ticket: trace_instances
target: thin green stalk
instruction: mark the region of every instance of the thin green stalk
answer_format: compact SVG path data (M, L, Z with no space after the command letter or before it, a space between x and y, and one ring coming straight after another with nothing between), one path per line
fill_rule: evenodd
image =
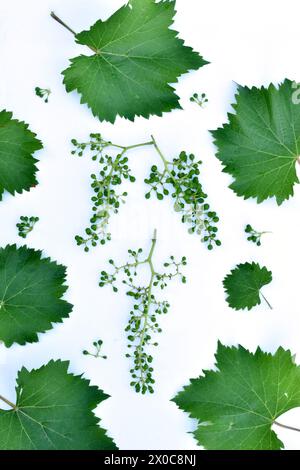
M148 141L150 142L140 143L142 144L137 144L129 146L123 146L111 143L111 146L125 150L125 152L126 152L133 149L141 147L153 145L154 144L153 141Z
M117 172L119 165L119 163L128 151L146 146L153 145L152 141L142 143L128 146L124 146L113 143L109 141L99 141L100 147L97 151L101 154L104 149L110 147L121 150L120 154L116 156L115 160L109 163L111 167L109 172L106 178L106 185L104 189L107 191L106 198L106 204L101 206L99 210L95 215L98 220L95 220L93 225L97 225L97 229L92 231L91 235L86 238L85 239L81 238L81 242L87 247L89 243L93 241L96 233L99 236L107 237L107 233L106 229L108 225L111 214L112 208L110 203L110 199L112 191L112 179L115 171ZM79 144L79 148L82 150L87 147L92 147L94 144L93 140L88 142ZM100 217L100 214L105 212L105 216ZM96 182L97 185L100 186L100 182Z
M0 400L1 400L13 409L16 410L17 410L17 406L10 401L4 397L0 395Z
M175 180L169 167L170 163L171 164L164 156L155 139L153 135L151 135L152 141L153 144L163 163L164 167L164 171L163 176L167 173L172 181L173 181L175 185L175 187L178 182L179 181L183 181L186 177L187 176L183 176L182 179ZM176 204L177 204L180 198L180 196L181 195L177 194L176 199Z
M148 257L146 261L149 265L151 272L151 276L148 288L147 306L145 310L144 319L144 325L140 335L140 342L138 346L137 345L138 357L139 365L141 373L142 385L144 386L145 383L143 370L142 365L142 355L143 345L146 333L148 328L149 322L149 315L151 303L153 283L156 274L153 263L153 256L155 248L157 241L157 231L155 228L154 234L152 239L152 243L150 251Z
M164 167L164 171L163 176L167 173L172 180L173 180L176 185L177 181L182 181L187 177L185 176L181 179L175 180L169 167L170 163L171 164L164 156L155 139L153 135L151 136L152 140L152 144L153 144L163 163Z
M70 32L75 36L77 35L77 33L63 21L52 11L50 14L51 17L56 21ZM100 51L99 51L95 48L91 46L88 46L93 52L99 54Z
M125 148L122 152L116 159L113 163L109 174L108 177L111 178L114 172L118 165L120 160L126 152ZM108 200L109 200L111 192L111 182L110 180L110 184L108 188Z
M266 298L262 293L260 293L262 297L267 304L272 311L273 309L273 308L269 302Z
M295 427L284 425L276 421L274 421L274 425L275 424L280 427L290 430L298 432L300 432L300 429Z
M114 292L119 292L116 284L117 276L121 270L124 272L125 277L122 282L127 286L127 295L133 298L134 305L130 313L130 318L125 330L129 334L127 338L129 342L128 347L134 350L130 353L126 354L126 358L132 358L133 365L130 371L133 380L131 384L135 389L137 393L142 392L144 395L147 391L154 393L153 385L155 381L152 374L153 370L152 364L153 358L148 351L148 347L153 346L158 346L158 342L153 342L152 334L161 333L162 329L159 326L159 321L157 317L162 314L167 314L170 306L167 301L159 301L155 295L155 288L159 287L162 291L167 286L167 282L175 277L180 276L184 284L186 280L179 270L179 266L186 266L186 257L182 258L181 262L177 263L172 255L164 265L170 271L161 274L156 270L153 261L155 248L157 243L157 230L155 230L152 238L152 242L149 251L145 257L143 249L140 248L136 251L128 250L130 257L129 262L121 266L117 266L114 260L109 260L109 262L114 268L114 272L110 274L105 271L101 271L99 286L103 287L107 285L111 285ZM145 264L149 270L149 279L146 285L141 286L138 281L134 282L138 273L138 267Z
M122 152L120 155L118 155L116 159L113 163L110 171L108 177L110 180L113 174L113 173L117 167L120 159L121 159L126 152L126 151L124 148ZM111 192L111 180L107 190L107 200L109 201L110 196ZM90 237L86 239L86 243L87 243L93 239L92 235L91 237ZM100 227L101 225L100 222L97 226L98 228L98 232L100 231ZM107 205L106 208L107 210L109 207L109 205ZM101 210L103 210L102 208Z
M116 268L116 273L117 273L123 270L124 268L129 267L137 267L141 265L148 264L150 265L151 269L151 273L156 274L154 271L153 266L152 260L155 247L157 240L157 230L155 229L151 247L148 257L142 261L138 261L135 263L127 263L127 264Z
M65 23L52 11L50 14L51 17L56 21L70 32L75 36L77 35L77 33Z
M151 136L152 140L152 144L153 144L155 148L162 160L166 171L172 178L172 176L169 169L169 163L164 156L162 152L158 146L158 145L153 135Z

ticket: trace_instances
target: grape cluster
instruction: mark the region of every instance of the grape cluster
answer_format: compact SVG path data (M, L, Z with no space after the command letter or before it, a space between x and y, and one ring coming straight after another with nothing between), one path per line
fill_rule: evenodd
M93 214L90 220L90 225L85 231L85 236L76 235L75 239L78 246L84 246L84 250L88 253L90 246L95 247L99 244L102 245L111 240L111 233L109 233L108 228L111 216L118 213L121 204L125 203L127 192L118 193L116 188L122 184L124 180L135 182L135 178L131 173L128 163L128 159L125 155L125 150L114 157L103 154L103 150L112 144L103 140L100 134L90 134L91 141L87 143L78 143L75 139L71 140L76 149L72 151L73 155L83 156L84 151L88 148L93 152L93 160L98 160L100 167L99 175L91 174L91 187L94 193L92 200L92 208Z
M130 371L132 379L131 385L137 393L154 393L154 383L152 362L154 357L149 353L150 346L158 346L158 344L153 338L153 336L162 332L162 330L159 325L159 317L168 313L170 306L169 301L159 301L153 291L154 288L165 289L168 281L178 276L185 283L186 279L181 272L181 267L186 266L187 262L184 256L180 262L176 262L173 256L163 266L168 269L168 273L157 273L153 267L151 253L147 258L143 259L143 249L128 251L130 258L129 262L122 266L118 267L112 259L108 262L115 268L112 274L102 271L99 286L111 285L114 291L118 291L116 284L118 274L121 272L125 275L122 281L127 287L127 295L133 299L133 307L130 313L130 318L126 330L129 351L125 356L132 359L133 364ZM149 284L145 286L140 286L136 281L138 274L138 266L149 264L151 274Z
M261 242L262 237L264 234L271 233L269 232L263 231L265 232L259 232L254 229L250 224L247 224L245 228L245 232L248 236L247 235L247 240L252 242L256 244L257 246L261 246L262 243Z
M106 355L102 355L102 348L103 342L102 340L98 340L93 342L93 345L95 349L94 353L93 351L92 353L86 350L83 351L83 355L87 356L91 356L95 358L98 358L107 359L107 357Z
M15 225L18 229L18 234L20 237L25 239L30 232L34 229L35 225L39 220L39 217L35 217L21 216L20 218L20 222Z
M111 142L104 139L100 133L90 133L90 141L81 143L76 140L77 139L72 139L71 142L73 144L74 148L71 153L71 154L79 157L83 157L85 150L90 150L92 153L92 161L96 161L102 157L104 149L111 146L112 144Z
M207 97L205 93L202 93L199 97L199 94L198 93L194 93L190 99L191 102L194 103L195 103L202 108L208 103L208 101Z
M174 205L175 211L181 214L181 221L189 225L189 233L200 235L202 242L207 243L209 251L213 249L214 245L218 246L222 245L217 236L218 229L215 224L219 222L219 218L215 212L210 210L210 206L206 201L208 196L203 190L202 186L199 180L201 161L195 162L195 156L182 151L178 158L174 159L173 162L165 162L164 168L161 172L156 165L152 166L150 176L144 181L152 188L146 195L146 199L150 199L152 194L155 193L158 200L162 200L169 195L175 200Z
M49 89L43 89L39 87L36 87L35 90L36 96L37 96L43 99L45 103L48 103L50 94L51 94L51 90Z

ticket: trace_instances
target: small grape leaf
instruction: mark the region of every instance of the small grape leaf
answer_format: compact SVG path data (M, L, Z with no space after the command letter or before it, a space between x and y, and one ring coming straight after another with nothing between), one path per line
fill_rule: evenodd
M200 445L209 450L279 450L285 446L278 438L275 432L271 429L273 424L277 424L277 418L292 409L300 406L300 367L296 365L290 351L279 348L274 355L263 352L259 347L254 355L242 347L234 348L226 347L219 343L216 358L217 371L204 371L204 376L193 380L173 400L181 410L188 412L191 417L198 420L198 427L194 435Z
M118 115L134 121L135 116L142 116L148 119L151 114L161 116L163 112L168 112L176 108L180 108L179 99L170 84L177 82L179 76L191 70L196 70L205 65L206 61L189 47L184 46L184 42L177 37L178 33L168 28L173 24L173 18L175 14L175 1L161 1L157 3L153 0L130 0L129 3L120 8L105 22L99 20L88 30L76 35L76 42L81 45L86 45L95 52L90 56L82 55L72 59L70 67L63 72L65 85L68 93L77 90L81 96L81 103L86 103L101 121L105 120L113 123Z
M68 288L65 284L66 268L48 259L41 259L42 252L24 247L18 248L14 245L0 249L0 338L8 348L14 343L23 345L27 342L38 342L38 334L51 329L53 323L62 322L69 314L73 306L61 298Z
M48 364L36 370L28 371L25 367L18 372L16 392L17 397L14 410L0 410L0 450L111 450L116 449L114 442L106 435L106 431L98 426L99 420L93 413L98 404L109 397L95 386L89 386L89 381L84 379L80 376L74 376L68 372L69 362L51 361Z
M0 112L0 200L1 202L4 189L13 195L17 192L20 193L24 190L28 190L37 183L35 175L37 171L36 163L37 161L32 155L38 150L43 148L42 143L37 139L35 134L28 129L28 125L24 123L12 118L12 113L5 110Z
M229 114L229 123L212 132L218 150L217 157L224 165L224 172L231 174L235 181L229 186L238 196L242 196L246 199L253 197L260 203L269 198L275 197L279 206L294 193L294 185L299 182L296 170L296 162L300 155L300 106L294 103L292 98L293 92L292 82L286 79L277 89L272 83L268 88L251 88L239 86L234 109L236 114Z
M237 310L246 309L250 310L255 306L261 304L260 291L263 286L269 284L272 280L272 273L265 267L261 268L258 263L247 263L238 265L224 280L223 283L225 290L228 295L226 300L231 307ZM264 297L270 308L271 306Z

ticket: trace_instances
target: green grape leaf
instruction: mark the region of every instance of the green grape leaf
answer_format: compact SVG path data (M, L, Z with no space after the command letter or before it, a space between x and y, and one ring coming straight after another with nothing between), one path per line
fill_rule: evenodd
M68 372L69 362L52 361L39 369L30 371L25 368L18 372L16 392L16 402L10 410L0 410L0 450L107 450L116 449L114 442L106 435L106 431L98 426L99 420L93 412L99 403L109 397L95 386L89 386L89 381L84 379L80 376L74 376Z
M168 112L176 108L180 108L179 98L170 84L177 82L179 76L191 70L196 70L208 63L189 47L185 46L183 41L177 37L178 33L168 28L173 24L173 18L175 14L175 1L164 0L157 3L153 0L131 0L118 10L106 21L97 21L88 31L84 31L76 35L76 43L87 46L94 52L91 56L84 55L71 59L71 65L63 72L65 85L68 93L77 90L81 97L81 103L86 103L101 121L105 120L113 123L118 115L134 121L135 116L142 116L148 119L151 114L161 116L163 112Z
M277 418L292 409L300 406L300 367L296 365L290 351L279 348L274 355L263 352L258 348L254 355L242 347L234 348L226 347L219 343L216 359L217 371L204 371L204 376L192 380L173 400L181 410L188 412L191 417L198 420L198 427L194 435L200 445L209 450L279 450L285 446L278 438L272 427L278 423Z
M32 155L38 150L43 148L42 143L37 139L35 134L28 129L28 125L24 123L12 118L12 113L5 110L0 112L0 200L2 200L4 189L11 194L20 193L24 190L28 190L33 186L37 184L36 175L37 169L36 165L37 160Z
M268 284L272 281L272 273L265 267L261 267L256 263L246 263L238 265L224 280L223 283L225 290L228 295L226 300L231 307L237 310L246 309L250 310L257 305L261 305L261 295L271 308L269 303L260 291L262 287Z
M38 334L51 329L53 323L62 322L69 314L73 306L61 298L68 288L65 286L66 268L53 262L49 259L41 259L42 253L26 247L17 248L15 245L0 248L0 338L8 348L14 343L23 345L27 342L38 342Z
M272 84L267 88L250 88L239 86L234 107L235 114L229 114L229 123L212 132L218 149L217 157L224 166L224 172L231 174L235 181L229 186L239 196L246 198L256 198L258 203L272 197L276 198L278 206L294 194L294 185L299 182L296 170L296 164L300 154L300 107L293 99L293 85L290 80L286 80L277 88Z

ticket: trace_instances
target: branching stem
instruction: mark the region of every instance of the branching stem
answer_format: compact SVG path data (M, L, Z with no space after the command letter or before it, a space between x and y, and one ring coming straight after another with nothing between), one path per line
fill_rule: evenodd
M164 156L162 152L158 146L158 145L153 135L151 136L152 140L152 143L154 146L157 152L161 158L163 162L164 166L165 169L172 178L172 174L171 176L169 168L169 163Z
M93 157L94 162L100 157L99 161L101 165L100 178L92 174L92 187L95 193L92 199L94 203L93 208L94 216L90 219L91 225L85 232L89 236L85 237L77 235L75 238L78 245L83 245L86 252L89 251L89 245L94 247L99 243L102 245L111 240L111 235L108 231L109 222L112 214L118 213L121 203L125 203L126 192L122 194L116 193L116 186L120 185L125 178L134 183L135 179L131 174L131 171L127 164L128 159L126 155L128 151L147 146L153 145L152 141L126 146L114 143L110 141L105 141L100 134L90 134L91 140L87 142L80 143L73 139L72 144L76 147L72 154L76 154L81 157L86 149L96 153ZM119 152L114 158L103 154L108 149L112 149Z
M141 265L148 264L150 269L150 279L147 289L146 287L147 295L147 304L144 311L142 318L143 318L143 326L139 333L139 342L136 347L138 363L141 376L141 387L145 386L145 375L143 370L142 357L145 340L149 324L149 316L151 312L151 308L152 292L154 280L157 273L156 273L153 262L153 257L157 240L157 230L155 229L153 234L151 247L148 255L146 259L137 262L132 264L128 264L117 268L117 272L121 271L126 267L132 267L136 268Z
M78 245L83 245L86 252L90 250L88 245L97 246L98 242L102 245L111 240L111 234L107 232L111 213L117 214L121 203L124 203L128 193L116 194L115 187L121 185L123 178L135 182L134 176L130 175L130 170L127 164L128 160L126 153L131 150L152 145L164 165L160 172L156 165L152 165L150 177L144 181L152 189L145 195L146 199L150 199L152 194L156 193L157 199L160 200L169 195L174 199L174 210L181 214L181 222L189 224L189 233L196 233L202 237L200 241L208 243L208 250L213 250L213 245L220 246L221 242L215 237L218 230L215 224L220 220L215 212L211 211L209 205L206 201L207 197L198 179L199 172L199 166L202 162L195 162L195 156L182 151L178 158L168 161L159 147L153 135L149 141L132 145L121 145L103 139L101 134L90 134L91 141L80 143L75 139L71 140L76 149L72 153L81 157L87 148L96 153L92 157L95 162L100 155L99 161L102 166L99 178L92 174L92 187L96 193L91 200L95 203L93 209L94 214L90 221L92 226L86 229L87 238L77 235L76 240ZM121 152L114 158L104 154L110 148Z
M142 387L145 386L145 378L143 370L142 357L144 343L146 334L148 329L150 309L151 305L152 293L153 284L156 273L154 268L153 261L153 256L155 248L157 241L157 231L155 228L153 236L151 248L148 257L146 261L149 265L151 272L151 276L148 289L147 305L145 310L144 317L144 324L140 334L140 338L139 343L137 347L137 355L139 366L141 373L141 381Z
M130 385L134 387L137 393L155 392L152 386L154 384L152 363L153 358L148 351L148 347L153 346L158 346L158 342L153 342L152 335L163 332L159 325L158 316L163 314L167 314L169 309L170 305L167 301L159 301L156 297L155 292L155 288L165 289L167 282L177 277L181 278L182 282L186 284L186 279L181 272L180 268L187 265L186 258L182 257L181 261L176 262L174 256L171 256L163 266L169 269L164 273L159 273L155 267L153 261L155 249L157 242L157 230L155 230L152 238L152 242L148 253L144 256L141 248L136 251L128 250L130 257L129 262L121 266L116 264L113 260L108 261L114 268L114 272L110 274L105 271L101 271L99 286L103 287L107 285L111 285L115 293L119 291L115 284L120 271L124 273L126 277L122 281L129 289L126 294L134 299L133 309L130 313L130 319L125 331L129 333L127 338L129 342L128 346L133 352L125 355L133 360L133 365L130 371L133 380ZM138 268L141 266L147 266L149 277L148 282L142 286L138 283Z

